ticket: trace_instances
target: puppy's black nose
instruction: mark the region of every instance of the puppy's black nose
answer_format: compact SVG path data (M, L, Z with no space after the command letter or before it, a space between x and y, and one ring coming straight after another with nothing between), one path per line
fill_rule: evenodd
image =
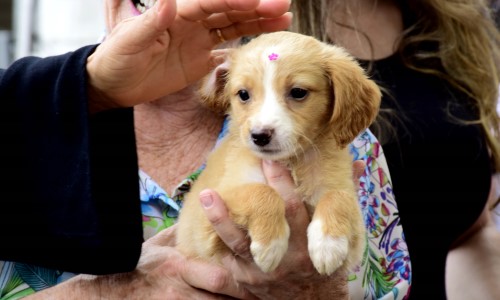
M262 147L270 143L272 137L273 131L272 129L267 129L260 131L256 132L252 132L251 135L252 139L254 143L255 144Z

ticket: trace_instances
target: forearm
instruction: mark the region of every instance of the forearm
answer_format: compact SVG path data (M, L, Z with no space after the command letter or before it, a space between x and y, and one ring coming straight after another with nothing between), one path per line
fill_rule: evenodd
M21 262L70 272L100 274L129 271L134 269L139 258L142 234L138 180L138 172L132 110L116 110L93 115L88 115L88 107L85 64L92 47L85 47L72 53L44 59L36 58L27 58L13 64L9 69L0 71L0 92L2 102L0 124L0 139L8 146L0 148L0 171L7 176L0 183L0 234L4 239L0 251L0 260Z
M134 272L122 273L101 276L89 275L79 275L53 287L34 294L26 298L28 300L39 300L51 299L55 300L62 299L66 300L77 299L99 300L103 299L114 300L120 300L130 298L135 299L133 295L137 295L137 299L144 299L149 289L142 276L138 276Z
M104 294L102 290L101 280L100 277L91 275L80 275L55 286L36 293L25 298L27 300L41 300L50 299L54 300L63 299L82 299L95 300L102 299ZM109 298L109 295L105 296Z

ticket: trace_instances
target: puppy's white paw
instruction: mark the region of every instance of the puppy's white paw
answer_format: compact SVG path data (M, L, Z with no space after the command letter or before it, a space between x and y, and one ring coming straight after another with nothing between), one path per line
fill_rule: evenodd
M285 236L272 240L268 245L257 242L252 241L250 247L251 252L253 256L254 261L259 267L263 272L270 272L274 270L279 264L283 257L287 251L288 247L288 242L290 231L287 223L286 225Z
M322 227L323 225L321 220L313 220L308 227L308 248L310 256L314 266L320 274L330 275L342 265L347 258L349 245L346 237L334 238L324 234Z

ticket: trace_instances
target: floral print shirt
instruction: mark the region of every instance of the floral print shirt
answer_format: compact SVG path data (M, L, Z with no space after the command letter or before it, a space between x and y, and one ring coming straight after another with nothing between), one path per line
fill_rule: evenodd
M411 280L411 266L402 228L399 219L397 207L392 190L390 177L381 145L368 130L358 136L350 146L350 150L354 160L361 159L367 163L364 173L360 179L358 194L367 234L364 254L361 263L348 278L350 295L350 299L405 299L409 292ZM175 223L185 195L204 168L202 165L197 171L181 182L173 192L169 194L161 188L158 184L143 171L139 171L139 179L141 192L140 197L142 207L144 235L146 239ZM19 263L0 261L0 300L12 300L21 298L57 284L76 275L75 274ZM220 135L219 140L224 136L227 123Z

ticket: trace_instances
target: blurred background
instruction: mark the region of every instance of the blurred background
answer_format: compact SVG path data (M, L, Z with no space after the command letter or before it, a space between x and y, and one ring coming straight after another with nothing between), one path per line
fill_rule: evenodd
M97 43L104 34L103 0L0 0L0 68L6 68L16 59L31 55L44 57L73 51L83 46ZM497 23L500 24L500 0L491 0L490 4L495 12ZM498 226L500 229L500 204L496 209ZM500 195L500 176L497 177L498 185L497 195Z
M56 55L75 50L82 46L96 43L104 33L103 0L0 0L0 68L5 68L15 59L29 55L44 56ZM500 0L490 0L490 4L497 13L496 15L499 22Z
M97 43L104 33L103 0L0 0L0 68L5 68L15 59L29 55L46 56L60 54L75 50L82 46Z

